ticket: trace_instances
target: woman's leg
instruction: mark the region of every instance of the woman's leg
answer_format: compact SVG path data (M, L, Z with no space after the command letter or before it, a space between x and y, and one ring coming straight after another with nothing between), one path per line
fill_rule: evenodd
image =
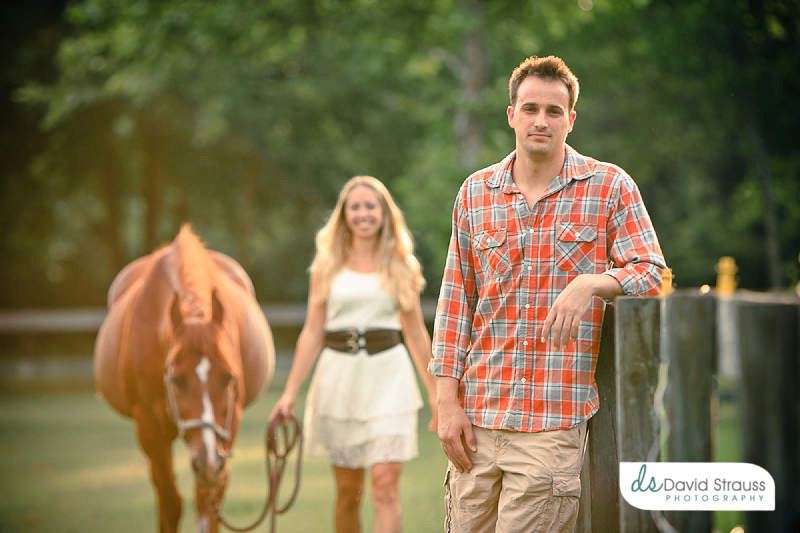
M364 469L353 469L334 466L337 491L335 510L335 533L360 533L360 522L359 518L361 497L363 492Z
M371 471L371 491L373 503L375 520L374 533L399 533L401 529L399 486L399 480L403 464L395 462L393 463L381 463L373 465Z

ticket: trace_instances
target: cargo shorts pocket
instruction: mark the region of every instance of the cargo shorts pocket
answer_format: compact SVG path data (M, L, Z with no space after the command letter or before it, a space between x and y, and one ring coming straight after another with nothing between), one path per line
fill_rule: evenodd
M580 273L595 273L595 259L597 240L597 230L593 225L568 222L557 224L557 232L555 245L557 266L562 271L576 271Z
M570 497L579 498L581 493L581 484L579 474L571 472L566 472L562 473L553 473L552 492L554 497Z
M579 509L579 500L581 492L581 486L579 473L571 472L558 472L553 474L553 493L551 501L552 502L549 531L564 533L574 531Z

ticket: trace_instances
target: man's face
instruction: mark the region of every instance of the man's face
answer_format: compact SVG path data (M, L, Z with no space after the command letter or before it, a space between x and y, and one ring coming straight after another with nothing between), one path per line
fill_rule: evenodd
M535 76L529 76L519 85L515 107L507 107L508 125L515 130L517 152L521 151L537 159L549 158L559 154L563 151L566 138L573 126L576 112L569 110L569 91L562 81L541 79Z

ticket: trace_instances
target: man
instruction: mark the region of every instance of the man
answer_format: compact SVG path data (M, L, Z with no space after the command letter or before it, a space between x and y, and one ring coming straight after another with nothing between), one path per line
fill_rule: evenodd
M459 190L453 213L453 228L435 321L433 355L428 371L437 377L439 438L449 461L446 484L447 530L460 533L481 532L573 531L577 518L581 471L586 439L586 422L600 407L594 378L605 300L623 294L656 294L664 261L657 239L635 183L621 168L580 155L564 142L576 119L575 105L579 94L579 82L560 57L527 58L514 70L509 81L508 123L515 133L515 150L500 162L470 175Z

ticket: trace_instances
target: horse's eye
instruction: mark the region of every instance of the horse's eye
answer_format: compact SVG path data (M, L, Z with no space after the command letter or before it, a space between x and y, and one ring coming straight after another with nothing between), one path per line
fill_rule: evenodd
M176 376L173 376L171 379L172 383L177 387L181 389L185 388L187 385L187 380L186 376L180 375Z

